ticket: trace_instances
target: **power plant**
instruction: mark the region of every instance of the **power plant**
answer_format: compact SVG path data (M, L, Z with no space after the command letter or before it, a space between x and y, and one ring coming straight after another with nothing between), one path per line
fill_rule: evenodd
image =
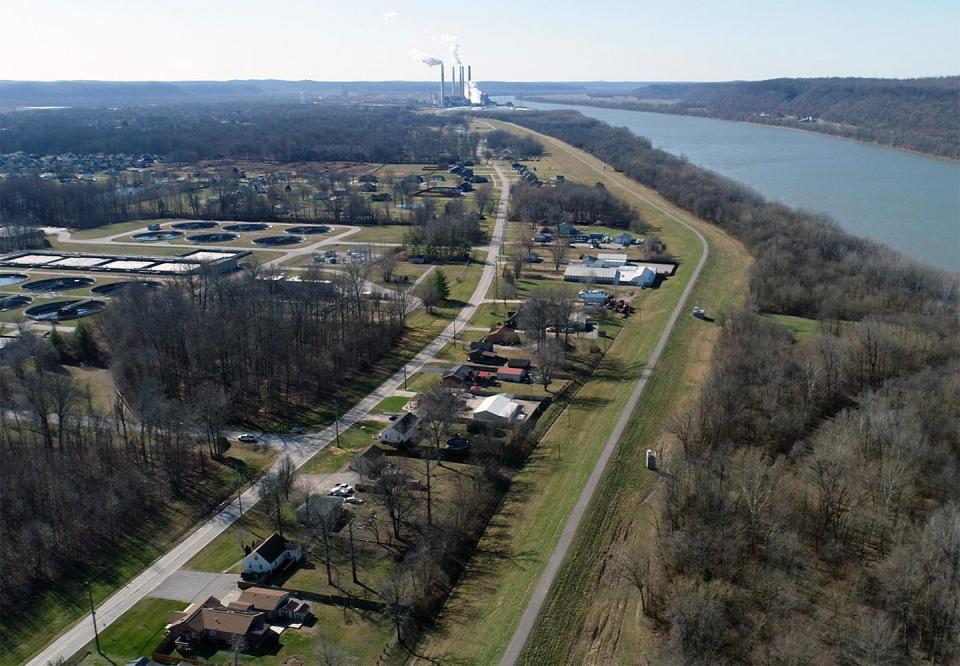
M445 77L445 65L440 61L440 91L438 101L440 107L479 106L484 106L491 103L486 94L482 92L472 78L472 66L465 66L461 64L453 64L450 69L451 75L448 89Z

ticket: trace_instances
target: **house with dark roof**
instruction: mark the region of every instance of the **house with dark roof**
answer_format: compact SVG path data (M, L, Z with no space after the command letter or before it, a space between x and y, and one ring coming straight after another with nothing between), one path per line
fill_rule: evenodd
M219 599L212 596L201 602L195 602L181 612L169 613L166 635L174 640L178 650L194 650L205 644L220 646L232 646L237 643L239 650L244 651L258 646L270 635L274 635L267 624L268 614L257 610L225 607Z
M295 512L298 522L309 527L318 527L322 526L329 530L335 529L339 522L343 511L343 497L318 494L310 494L304 502L295 508Z
M521 343L521 339L518 333L510 326L504 324L495 327L484 337L483 341L490 344L495 344L507 346L513 346ZM516 321L516 315L510 319L511 323Z
M408 412L392 423L390 426L380 433L379 438L381 442L397 446L414 443L418 438L419 434L418 427L418 420L415 414Z
M462 388L472 386L474 382L475 372L469 365L461 364L445 372L442 377L442 386L446 388Z
M492 365L497 366L502 365L505 359L499 356L496 352L492 350L492 344L489 344L490 348L478 347L471 349L466 353L471 362L486 365Z
M298 562L302 556L302 547L298 544L287 541L277 533L274 533L243 559L243 575L258 577L275 571L288 562Z
M375 478L380 472L386 464L386 452L374 443L367 447L359 454L353 458L349 466L351 470L358 472L362 477Z

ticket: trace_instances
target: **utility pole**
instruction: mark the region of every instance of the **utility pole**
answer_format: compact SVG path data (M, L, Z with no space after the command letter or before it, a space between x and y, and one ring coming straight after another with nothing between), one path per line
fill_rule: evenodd
M245 533L244 531L242 497L240 480L241 474L239 468L233 468L237 486L237 490L239 513L239 518L240 528L239 535L241 546L243 546Z
M407 390L407 367L405 364L403 367L404 380L403 381L404 390Z
M335 397L335 423L336 443L336 447L340 449L340 443L339 420L339 402Z
M359 584L354 546L353 517L348 521L349 533L349 538L352 574L352 579L355 584Z
M95 636L96 647L98 654L102 654L96 620L95 609L92 594L92 589L88 580L86 583L88 593L88 597Z

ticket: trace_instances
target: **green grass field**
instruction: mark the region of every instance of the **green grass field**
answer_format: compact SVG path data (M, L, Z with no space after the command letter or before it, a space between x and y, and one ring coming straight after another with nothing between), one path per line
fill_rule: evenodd
M390 396L379 403L375 409L378 412L400 412L410 399L409 397L401 396Z
M122 663L145 655L149 656L162 639L168 612L183 610L186 606L185 602L162 599L146 598L136 604L100 633L101 649L106 658L96 653L96 644L92 642L84 649L89 655L79 663L83 666L105 666L112 663Z

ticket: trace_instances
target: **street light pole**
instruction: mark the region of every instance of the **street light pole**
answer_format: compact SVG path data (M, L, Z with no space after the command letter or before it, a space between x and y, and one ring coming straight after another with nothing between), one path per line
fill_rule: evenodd
M92 594L92 589L88 580L86 584L88 592L88 597L95 638L96 647L98 654L102 654L96 620L95 609Z

